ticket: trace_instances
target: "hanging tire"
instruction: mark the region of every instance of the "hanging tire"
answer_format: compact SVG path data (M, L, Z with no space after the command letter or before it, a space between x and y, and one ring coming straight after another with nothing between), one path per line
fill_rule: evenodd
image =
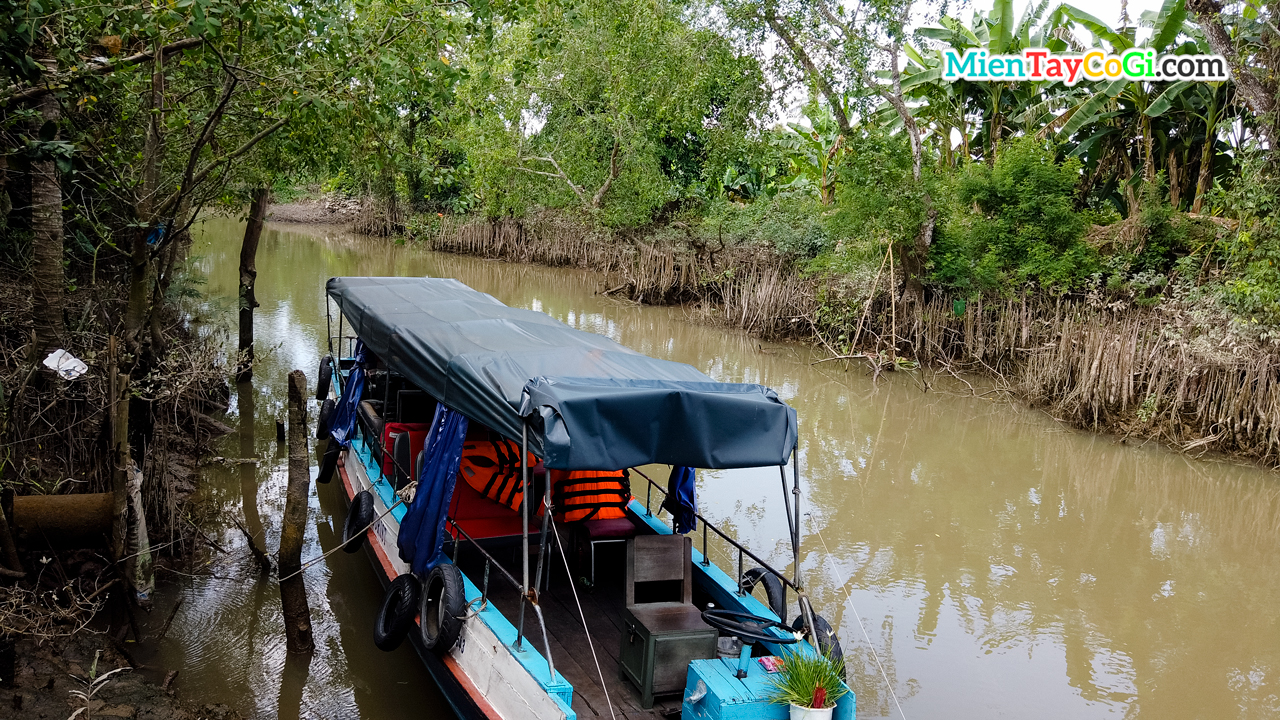
M829 623L819 613L813 612L814 623L817 627L817 649L824 655L833 660L843 662L843 652L837 636ZM805 631L803 611L793 622L792 628L798 632ZM805 632L812 638L814 633Z
M349 508L343 530L343 549L349 553L357 552L362 546L365 541L367 528L374 520L374 497L369 491L362 491L353 498Z
M326 440L329 436L329 422L337 405L332 398L326 398L323 402L319 411L316 426L316 440Z
M431 570L423 584L419 603L420 635L424 647L438 654L445 654L454 646L460 633L466 605L462 575L455 565L445 562Z
M331 382L333 362L331 355L326 355L321 359L318 371L317 380L316 397L317 401L322 402L328 398Z
M781 622L785 623L787 610L785 602L785 593L782 583L774 574L756 566L743 573L742 586L743 592L750 595L758 584L763 585L769 607L778 617Z
M339 443L331 439L329 442L321 462L317 478L317 483L328 484L336 471L339 454L342 449Z
M417 578L409 572L395 578L389 586L376 620L374 631L374 642L379 649L389 652L395 650L408 634L418 610L421 586Z

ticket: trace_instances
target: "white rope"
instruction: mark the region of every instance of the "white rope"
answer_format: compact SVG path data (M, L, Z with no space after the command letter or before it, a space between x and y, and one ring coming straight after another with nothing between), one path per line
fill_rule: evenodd
M853 612L879 670L884 680L895 705L903 719L907 720L892 684L889 680L882 664L865 628L859 613L853 603L846 582L841 575L838 565L834 565L833 570L846 596L846 601ZM819 530L814 530L824 548L824 556L828 559L834 559L827 547L826 543Z
M283 578L280 578L279 583L294 577L335 553L340 549L359 538L363 537L370 529L395 508L404 503L403 497L385 511L376 517L360 531L331 550L304 563L298 570Z
M556 539L556 544L559 549L576 605L579 611L580 616L601 684L612 719L617 720L598 659L582 607L579 600L572 574L568 564L561 540L553 520L549 520Z

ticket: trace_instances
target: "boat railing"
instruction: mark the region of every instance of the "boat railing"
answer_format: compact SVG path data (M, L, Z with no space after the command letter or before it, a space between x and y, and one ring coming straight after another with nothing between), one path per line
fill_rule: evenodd
M454 538L451 560L456 566L462 543L459 538L470 543L486 560L481 587L480 606L472 612L477 614L485 609L488 604L488 591L491 568L496 567L499 572L522 596L525 591L522 584L509 572L478 542L462 529L454 517L447 517L446 521L456 534ZM535 616L538 620L544 639L545 653L550 677L555 683L556 675L547 630L540 606L534 601L533 606ZM523 638L518 633L516 644L517 651ZM538 592L531 589L530 596L536 599ZM520 607L523 614L525 605L522 601Z
M744 588L744 558L750 558L762 569L775 577L781 582L783 589L783 606L786 606L788 589L799 594L800 590L792 580L731 537L696 511L695 516L702 526L702 556L701 565L708 568L711 564L709 553L708 530L714 533L737 551L737 590L739 597L748 595ZM652 500L652 492L655 488L662 494L664 502L668 492L663 487L643 473L635 471L648 482L645 503L646 514L653 517ZM659 510L663 508L663 503L659 503Z

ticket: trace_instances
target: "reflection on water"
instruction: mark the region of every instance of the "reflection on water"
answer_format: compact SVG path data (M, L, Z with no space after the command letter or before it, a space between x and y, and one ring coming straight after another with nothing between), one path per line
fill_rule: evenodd
M442 255L320 229L270 225L259 250L257 333L262 364L232 404L250 431L225 440L224 456L263 458L261 463L207 469L205 491L212 502L275 548L284 501L285 457L273 439L288 370L302 367L313 380L325 333L323 282L332 275L426 275L455 277L514 306L544 311L575 327L605 334L646 354L690 363L719 380L759 382L773 387L800 413L806 522L802 565L817 607L840 631L862 718L897 715L873 649L909 718L1090 717L1121 714L1163 718L1280 717L1280 630L1274 609L1280 588L1280 480L1255 468L1205 461L1063 429L1041 413L966 396L970 389L935 379L929 393L905 375L873 383L857 367L845 373L801 346L764 344L748 336L686 322L681 309L639 307L596 295L597 281L589 274ZM363 555L337 554L306 573L318 649L310 663L286 659L277 587L260 580L238 529L229 524L208 530L229 553L215 555L207 574L184 583L185 601L162 648L159 664L180 669L179 691L205 702L224 702L263 717L415 717L443 707L429 678L408 646L388 655L374 649L369 631L382 593ZM790 565L777 469L702 473L700 505L707 514L779 568ZM207 276L211 319L232 323L241 225L213 219L197 230L196 263ZM313 499L305 558L336 546L331 487ZM737 559L714 545L710 554L730 569Z

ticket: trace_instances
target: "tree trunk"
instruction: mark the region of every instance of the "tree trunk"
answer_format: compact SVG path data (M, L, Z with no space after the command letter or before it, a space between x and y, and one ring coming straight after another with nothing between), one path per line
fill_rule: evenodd
M851 126L841 97L822 74L816 64L786 25L786 20L777 18L775 10L771 7L766 10L765 17L766 23L785 44L793 56L802 66L809 77L817 86L820 92L827 100L829 107L841 133L847 137L852 137Z
M253 311L259 305L256 301L255 290L256 274L256 255L263 227L269 201L269 188L263 187L254 190L247 224L241 248L239 271L239 349L240 357L237 373L237 382L244 382L252 379L252 365L254 357Z
M309 486L309 461L304 417L305 411L306 377L301 370L293 370L288 377L288 416L289 452L287 493L279 556L280 577L288 579L281 580L280 587L288 651L294 653L307 653L313 650L313 642L310 615L301 568L301 553L307 517Z
M926 217L918 229L912 245L901 256L901 266L903 273L902 300L909 304L923 304L924 298L923 276L935 228L937 212L930 194L926 189L922 196L926 211ZM891 53L891 65L892 93L881 89L876 91L893 107L902 121L911 143L913 180L920 186L922 175L923 151L920 130L902 94L900 74L897 57L902 45L895 40ZM903 17L909 16L909 3Z
M1152 135L1152 128L1150 116L1142 114L1142 131L1144 136L1143 145L1143 152L1144 156L1143 173L1144 182L1148 184L1154 183L1156 179L1156 172L1154 152L1154 139ZM1171 176L1169 180L1171 187L1173 180Z
M1203 144L1197 183L1191 208L1191 212L1197 214L1201 212L1205 194L1208 190L1212 179L1213 153L1214 137L1208 133Z
M111 557L117 560L123 558L127 537L128 480L127 472L130 462L128 438L129 399L128 394L129 376L119 371L119 344L115 335L108 338L108 380L109 386L112 481L113 500L112 507Z
M1223 6L1216 0L1189 0L1186 7L1196 14L1196 19L1205 38L1213 52L1225 58L1230 70L1230 74L1238 95L1258 117L1257 130L1269 148L1275 149L1277 138L1275 134L1277 127L1277 94L1273 79L1265 83L1253 71L1252 67L1241 59L1240 54L1221 20ZM1264 66L1259 70L1268 70Z
M63 293L66 285L63 267L63 233L62 196L55 162L50 158L31 163L33 270L34 336L32 360L38 360L44 352L58 346L64 335ZM55 94L47 93L40 100L41 124L58 124L60 117L60 107ZM46 65L46 75L54 75L57 63L50 58L42 61Z

